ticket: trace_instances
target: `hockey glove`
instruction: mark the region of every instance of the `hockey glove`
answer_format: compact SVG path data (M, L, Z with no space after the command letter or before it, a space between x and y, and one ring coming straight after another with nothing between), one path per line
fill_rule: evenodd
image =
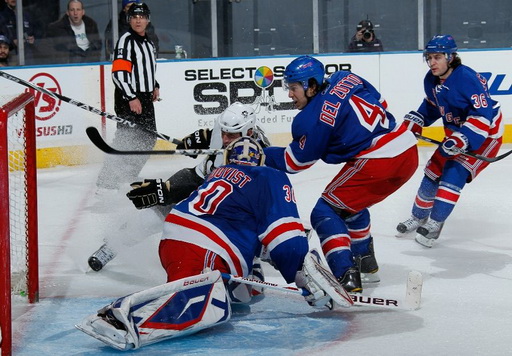
M411 131L416 135L420 135L422 133L422 129L424 125L424 120L423 115L415 111L410 111L409 113L404 116L404 120L401 126L403 126L407 129Z
M209 148L212 132L212 130L206 129L200 129L189 135L183 138L181 143L177 145L177 149L207 149Z
M169 182L165 182L160 179L152 179L141 182L135 182L131 184L132 190L125 195L130 199L137 209L143 209L158 205L168 205L172 203L170 193Z
M455 156L466 152L468 148L469 144L468 138L460 132L456 132L444 140L440 148L441 155L447 158L452 158Z

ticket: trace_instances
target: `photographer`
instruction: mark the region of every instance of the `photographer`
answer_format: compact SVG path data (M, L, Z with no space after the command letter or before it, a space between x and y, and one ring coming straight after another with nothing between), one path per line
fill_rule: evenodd
M361 20L357 26L355 35L352 38L347 50L347 52L383 52L383 47L382 42L376 36L373 29L373 25L371 21L367 20Z

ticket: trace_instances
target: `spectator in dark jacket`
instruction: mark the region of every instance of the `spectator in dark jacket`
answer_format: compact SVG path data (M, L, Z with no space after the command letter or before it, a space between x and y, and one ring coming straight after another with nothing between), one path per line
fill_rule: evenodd
M96 62L101 61L101 41L96 22L91 18L85 15L85 10L82 1L78 0L70 0L68 3L66 14L59 20L50 24L47 29L48 47L51 51L52 63L73 63Z
M120 37L126 32L130 29L130 25L127 19L127 13L129 8L135 3L139 3L139 0L122 0L122 9L119 14L118 21L118 36ZM105 40L106 58L107 60L111 59L112 53L114 49L112 24L112 20L107 24L104 35ZM146 33L155 46L158 55L159 49L159 40L155 32L154 26L150 22L146 29Z
M9 40L6 36L2 35L0 35L0 67L4 67L9 66L9 57L11 46L11 44Z
M17 36L17 30L16 25L17 21L16 12L16 6L17 0L5 0L5 7L0 12L0 34L4 35L9 40L10 44L11 55L14 63L18 61L18 48L19 42ZM23 35L25 43L25 57L28 62L33 60L35 48L34 49L35 42L34 31L31 18L28 13L24 12L23 19Z

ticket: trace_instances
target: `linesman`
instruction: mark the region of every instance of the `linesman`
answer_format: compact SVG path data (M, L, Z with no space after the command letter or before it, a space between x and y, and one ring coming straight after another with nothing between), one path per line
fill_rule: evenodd
M146 29L150 22L150 9L145 3L137 3L132 5L127 13L127 19L131 28L119 38L114 51L114 58L112 66L112 77L115 88L114 98L115 102L115 112L119 116L137 124L135 128L119 123L112 145L118 149L143 150L151 150L156 142L156 136L142 129L142 127L156 132L155 112L153 102L159 99L159 85L156 79L156 47L146 34ZM97 181L97 185L100 190L107 189L118 189L121 182L130 182L136 179L146 162L149 156L131 156L123 157L110 155L106 157Z

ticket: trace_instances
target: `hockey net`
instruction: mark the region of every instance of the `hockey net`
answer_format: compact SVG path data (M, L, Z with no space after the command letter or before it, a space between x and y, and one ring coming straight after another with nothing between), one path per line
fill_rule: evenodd
M38 301L39 283L38 270L37 221L37 200L35 118L34 99L32 94L25 93L14 97L6 98L1 98L0 117L0 211L0 299L1 355L10 355L12 351L12 309L15 304L22 303L33 303Z

